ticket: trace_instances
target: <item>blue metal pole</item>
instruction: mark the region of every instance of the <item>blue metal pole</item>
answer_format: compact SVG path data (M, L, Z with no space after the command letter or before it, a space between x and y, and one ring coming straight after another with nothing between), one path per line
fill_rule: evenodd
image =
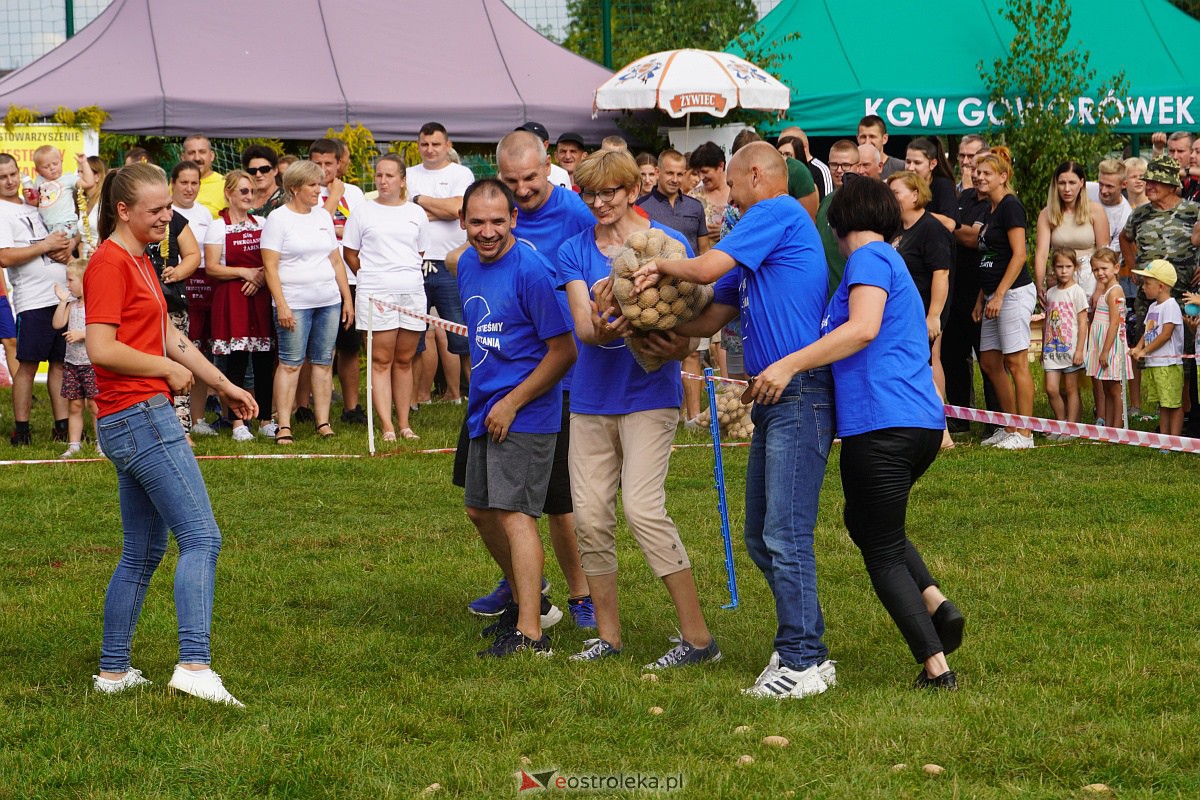
M714 476L718 497L718 502L725 553L725 565L727 573L727 585L730 596L730 602L721 608L733 609L738 607L739 601L733 556L729 514L727 504L723 463L715 387L712 367L706 367L704 371L710 414L710 430L714 452Z

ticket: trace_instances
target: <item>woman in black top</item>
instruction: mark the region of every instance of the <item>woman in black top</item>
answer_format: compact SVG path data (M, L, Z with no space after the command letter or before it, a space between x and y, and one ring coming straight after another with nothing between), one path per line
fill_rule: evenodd
M976 189L990 204L983 224L976 224L978 248L980 252L979 275L981 288L973 316L982 321L980 365L995 386L1002 412L1032 416L1034 392L1028 361L1031 316L1036 302L1036 291L1026 266L1026 212L1011 188L1011 157L1006 147L995 147L989 154L978 159L975 173ZM1031 431L1010 426L985 440L984 444L1004 449L1026 449L1034 446Z
M905 169L914 172L928 183L931 191L931 198L925 208L951 233L955 230L958 220L958 205L954 177L939 139L918 138L913 140L907 146L905 165Z
M890 242L902 257L921 297L925 315L925 321L930 344L934 382L939 396L946 401L945 378L941 363L941 336L949 311L947 300L950 292L951 272L955 251L953 235L928 208L932 192L926 181L913 171L903 170L889 176L886 180L901 208L901 227ZM943 431L942 448L955 446L947 431Z

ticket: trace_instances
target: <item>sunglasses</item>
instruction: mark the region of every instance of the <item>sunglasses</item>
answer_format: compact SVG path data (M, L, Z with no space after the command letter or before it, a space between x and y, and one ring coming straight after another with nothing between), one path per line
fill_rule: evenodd
M267 164L266 166L252 167L247 167L246 172L252 176L258 174L264 175L276 168Z
M250 188L245 187L237 189L238 194L245 196L251 194L253 190Z

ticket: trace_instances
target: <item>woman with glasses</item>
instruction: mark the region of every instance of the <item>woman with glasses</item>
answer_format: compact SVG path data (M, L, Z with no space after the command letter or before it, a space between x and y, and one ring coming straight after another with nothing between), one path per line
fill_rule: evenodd
M682 395L679 361L671 361L649 374L636 363L623 338L630 329L623 315L612 322L594 310L594 287L611 275L610 254L623 246L630 236L657 227L681 242L692 255L682 234L638 215L633 206L642 179L637 164L628 152L600 151L582 160L573 176L597 222L594 228L565 241L558 253L558 282L566 291L580 347L572 385L569 465L576 529L582 563L596 612L598 638L586 641L584 650L571 658L585 662L619 654L623 646L617 603L616 498L620 486L626 520L653 573L665 583L678 616L680 642L645 668L655 670L720 660L720 652L705 622L685 547L665 507L665 481ZM679 359L691 352L691 341L684 340Z
M255 396L258 406L259 434L270 437L276 433L270 419L275 358L270 296L265 287L265 278L260 248L263 220L249 211L255 199L250 175L240 170L233 170L225 176L225 197L227 206L210 225L205 243L207 271L216 284L211 315L212 354L226 356L228 376L238 387L244 387L247 366L253 363ZM233 417L233 439L241 443L254 439L244 419Z
M278 168L278 155L273 149L264 145L250 145L242 152L241 161L243 168L250 177L254 189L251 213L264 218L286 201Z
M334 229L332 216L320 206L322 168L311 161L299 161L288 168L283 181L289 200L266 219L260 243L266 281L274 303L279 366L276 371L274 390L278 426L275 441L284 446L292 444L291 420L300 370L306 360L311 366L311 383L316 429L323 439L336 435L329 424L333 352L339 323L347 329L354 324L354 306Z

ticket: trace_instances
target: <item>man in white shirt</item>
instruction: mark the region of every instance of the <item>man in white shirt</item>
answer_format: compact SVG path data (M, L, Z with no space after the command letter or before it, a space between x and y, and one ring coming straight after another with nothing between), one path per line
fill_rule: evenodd
M569 189L572 188L572 179L570 174L562 167L551 162L549 166L549 182L554 185ZM548 151L550 147L550 137L548 131L541 123L530 121L514 129L518 131L527 131L537 136Z
M314 141L309 147L309 159L322 168L322 186L320 202L333 218L335 233L340 247L346 222L353 210L365 202L364 194L358 186L344 182L341 178L349 164L349 148L339 140L322 138ZM344 407L341 416L342 422L366 425L366 413L359 401L360 376L359 361L361 333L352 325L350 329L339 327L335 343L336 369L343 396ZM350 284L351 298L355 298L357 280L351 271L347 270L347 277ZM301 380L302 387L308 382ZM306 390L301 396L307 396Z
M421 127L417 143L423 163L407 169L407 190L410 200L425 211L430 221L430 238L424 264L427 307L436 308L440 318L459 323L465 322L456 278L446 268L445 261L447 254L464 243L467 238L458 220L464 194L475 178L468 168L450 161L449 154L452 144L444 126L436 122L429 122ZM447 332L448 353L444 355L443 370L447 380L446 400L461 402L461 377L469 374L469 361L459 358L468 353L468 342L464 336ZM422 367L414 377L422 387L432 383L433 370L427 370L430 361L422 361ZM426 337L417 349L422 354L431 338Z
M58 231L49 233L36 207L26 204L21 197L20 173L14 156L0 152L0 266L7 269L13 287L12 304L17 317L17 372L13 377L12 397L15 427L10 439L11 445L20 446L31 444L29 420L35 378L39 363L49 361L47 389L54 418L54 440L66 442L68 403L61 395L65 341L53 325L53 315L58 303L54 285L66 286L65 265L78 241Z

